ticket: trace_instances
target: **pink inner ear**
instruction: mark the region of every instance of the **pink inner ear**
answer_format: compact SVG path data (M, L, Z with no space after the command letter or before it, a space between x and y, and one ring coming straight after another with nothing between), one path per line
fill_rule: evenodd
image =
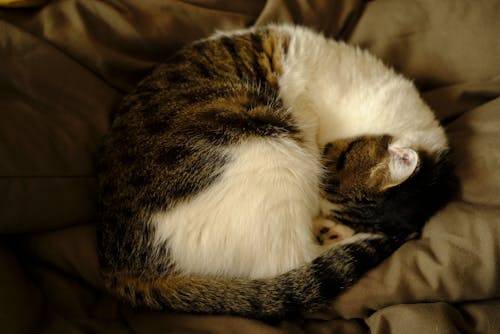
M406 148L402 148L394 146L389 148L392 154L395 154L395 158L399 159L402 163L410 167L412 165L414 157L413 156L412 152L416 152L411 149Z
M389 174L387 179L384 188L387 188L401 184L403 182L411 176L415 170L418 164L419 158L417 152L410 148L404 148L395 146L391 146L388 150L390 154L388 166L389 168Z

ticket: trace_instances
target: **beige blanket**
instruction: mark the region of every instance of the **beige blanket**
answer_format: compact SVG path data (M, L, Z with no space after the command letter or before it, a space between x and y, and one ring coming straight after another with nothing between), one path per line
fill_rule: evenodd
M41 7L0 10L0 333L365 333L500 333L500 1L490 0L398 0L355 1L351 0L268 0L252 1L174 0L122 1L65 0L49 2ZM109 125L111 113L122 96L157 63L186 43L209 34L215 30L265 24L271 22L293 22L307 25L370 50L414 80L447 128L456 157L460 190L453 202L431 219L420 240L411 241L332 303L331 311L273 325L237 317L198 316L157 312L136 311L120 304L103 291L97 269L95 238L96 206L96 185L94 164L97 148Z

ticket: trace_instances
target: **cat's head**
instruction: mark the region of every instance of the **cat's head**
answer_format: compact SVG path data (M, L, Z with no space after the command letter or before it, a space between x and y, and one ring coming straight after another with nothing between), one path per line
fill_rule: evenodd
M453 170L449 150L445 149L432 153L414 150L408 147L400 147L394 144L391 136L366 136L336 141L325 146L323 154L325 172L322 187L323 195L331 204L323 214L329 218L350 226L357 231L376 231L404 236L419 231L427 220L450 199L453 189Z

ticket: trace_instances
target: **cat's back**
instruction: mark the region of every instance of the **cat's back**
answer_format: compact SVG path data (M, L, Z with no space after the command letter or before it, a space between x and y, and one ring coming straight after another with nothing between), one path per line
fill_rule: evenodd
M240 34L217 36L191 44L183 48L166 62L161 64L132 91L123 100L114 116L113 122L102 149L99 165L100 179L107 183L123 181L129 183L115 185L124 188L135 188L139 197L142 188L149 187L161 181L152 180L161 174L162 182L166 182L171 202L178 196L182 197L201 190L216 176L228 159L227 149L253 138L291 138L297 142L301 140L300 126L283 104L279 96L278 77L282 71L283 44L287 37L273 29L261 29ZM189 181L175 175L186 172L191 176ZM163 197L159 203L154 203L153 207L166 207ZM114 191L116 187L104 187L104 194Z
M301 128L280 98L278 81L288 36L272 29L259 29L229 36L221 35L189 45L165 63L160 65L125 98L117 112L110 132L102 149L99 175L100 199L103 222L100 227L101 261L104 267L137 267L138 271L163 271L173 267L182 272L193 274L235 276L265 277L289 270L310 259L315 252L310 231L311 218L318 210L318 184L321 170L317 156L304 145ZM139 257L143 264L136 264Z

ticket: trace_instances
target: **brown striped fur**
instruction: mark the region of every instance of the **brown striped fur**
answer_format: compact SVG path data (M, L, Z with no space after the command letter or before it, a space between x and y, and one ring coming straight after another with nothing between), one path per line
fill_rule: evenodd
M197 195L218 181L231 158L225 148L252 138L290 138L302 145L304 137L300 126L279 97L278 77L283 72L282 61L289 47L289 37L270 28L262 28L242 34L222 35L196 42L183 48L165 63L161 64L124 99L116 113L111 129L100 152L99 169L100 209L102 220L98 228L99 257L103 276L109 290L132 305L197 313L220 314L234 314L264 319L277 319L319 309L327 305L330 299L351 285L365 272L375 266L397 248L409 234L419 229L430 214L443 204L447 195L436 195L434 208L417 218L397 218L397 224L387 223L392 218L385 206L391 210L409 203L395 201L392 191L382 193L377 186L382 175L369 175L365 172L384 158L390 136L377 136L348 139L331 143L325 147L324 158L325 173L321 192L325 198L342 206L324 214L328 218L339 221L360 231L377 232L376 236L365 236L328 250L312 262L275 277L260 279L188 276L177 272L175 260L165 247L158 247L154 241L154 231L149 224L152 212L160 210L167 211ZM421 168L427 170L439 169L437 176L446 175L449 165L430 159ZM443 185L437 181L425 187L440 189ZM423 202L422 195L415 202L416 207ZM402 228L398 228L400 220L406 220Z

